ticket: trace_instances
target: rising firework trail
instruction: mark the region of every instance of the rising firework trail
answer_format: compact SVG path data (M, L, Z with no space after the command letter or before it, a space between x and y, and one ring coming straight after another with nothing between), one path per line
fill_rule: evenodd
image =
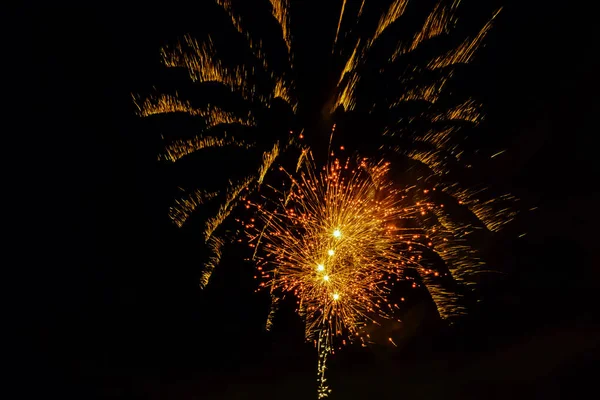
M452 319L467 312L459 287L471 288L477 274L489 269L471 238L475 235L494 235L515 217L513 195L494 195L483 185L463 182L462 177L471 166L471 151L463 146L467 132L479 126L485 117L481 103L475 98L455 95L457 71L471 63L501 11L492 9L476 30L458 29L461 0L441 0L424 14L413 0L391 0L384 9L365 0L343 0L333 24L335 36L322 38L332 44L331 66L335 71L334 89L323 108L328 121L343 134L350 126L362 126L365 139L376 150L337 159L331 142L324 159L312 155L323 150L309 145L314 134L297 111L309 108L299 100L294 59L294 25L292 0L270 0L266 9L256 8L254 12L271 21L262 31L241 9L241 1L216 0L210 12L230 27L230 32L196 37L190 34L161 50L162 62L169 70L184 71L205 99L218 92L213 102L189 96L190 90L158 90L133 97L140 116L167 125L178 117L196 126L193 134L177 132L165 135L167 142L157 159L166 163L202 164L204 168L219 168L227 178L215 181L203 170L195 184L182 184L183 196L169 209L169 216L179 228L193 222L203 224L203 238L210 253L204 264L200 287L207 286L228 242L226 233L242 223L249 235L261 288L270 292L273 306L266 323L269 327L283 295L294 295L306 326L306 338L318 348L319 398L330 393L325 376L327 361L340 341L371 343L365 324L397 319L398 304L389 295L394 283L404 280L407 269L416 273L435 304L441 318ZM239 209L257 211L250 221L238 214ZM221 154L227 154L236 163L220 166ZM282 173L288 186L277 186ZM227 41L236 36L235 47Z

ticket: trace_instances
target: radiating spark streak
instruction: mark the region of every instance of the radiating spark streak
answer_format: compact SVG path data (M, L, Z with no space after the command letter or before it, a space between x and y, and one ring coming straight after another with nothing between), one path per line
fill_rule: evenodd
M367 51L385 30L399 18L402 16L408 3L408 0L395 0L388 10L380 19L374 35L368 42L365 49L359 51L360 41L357 43L353 52L346 64L340 76L340 82L341 82L347 74L349 77L339 92L338 96L332 111L342 105L346 112L352 110L356 107L355 93L360 77L356 70L358 63L358 59L362 60L363 56L362 52ZM338 83L338 88L340 88L340 83Z
M440 35L443 33L448 33L451 27L455 24L457 19L453 12L459 4L461 0L455 0L450 7L443 7L440 3L436 4L435 8L428 17L423 27L419 33L417 33L410 47L409 51L413 51L415 49L423 42L432 38Z
M457 131L456 127L451 127L441 130L433 129L429 131L423 136L423 140L432 145L438 149L442 150L446 149L452 138L452 137Z
M185 35L183 43L179 43L172 49L166 47L162 49L163 62L168 67L185 67L188 71L191 79L196 82L219 82L224 84L235 90L246 86L247 76L242 68L231 70L223 66L216 56L216 53L212 39L209 37L204 43L200 43L191 36Z
M507 150L505 149L503 150L502 150L494 154L490 157L492 159L506 152Z
M407 101L426 101L430 103L436 103L447 82L452 77L452 73L446 76L429 84L423 85L419 85L408 90L401 95L396 102L390 103L390 108L396 107L396 106Z
M447 163L444 157L436 150L405 149L400 148L396 148L397 151L406 156L425 165L432 170L435 174L440 175L444 175L447 171Z
M174 223L179 227L181 227L199 206L212 199L218 195L218 192L208 192L201 190L196 190L184 198L175 201L175 205L169 209L169 216Z
M420 269L419 274L437 308L439 314L441 318L448 319L460 316L466 314L466 307L462 306L463 296L457 293L453 290L446 289L432 270Z
M359 18L362 14L363 10L366 0L363 0L360 7L358 14L358 16Z
M443 235L438 235L436 238L432 239L437 253L447 266L451 272L453 278L457 281L468 285L474 283L469 279L479 272L485 263L477 258L477 253L469 246L465 244L461 245L459 240L454 243L448 238L443 238ZM443 299L446 304L446 310L442 313L447 314L450 313L448 309L449 299ZM451 312L456 315L461 313L461 306L457 309ZM461 303L456 299L455 304L457 305Z
M253 144L226 136L222 137L204 136L198 136L194 138L186 140L177 140L167 145L163 154L159 155L158 159L175 162L183 157L203 149L231 146L247 149L254 147Z
M456 24L457 19L455 12L461 0L456 0L449 6L443 6L442 3L437 3L432 11L427 18L422 28L414 37L409 47L399 46L398 48L390 60L395 61L397 57L403 54L414 51L419 45L428 40L441 35L449 33L451 28Z
M507 194L482 202L478 202L470 206L469 208L485 225L487 229L493 232L497 232L501 230L502 227L513 220L517 214L517 213L512 207L500 205L504 202L505 204L514 202L516 198L509 194Z
M244 30L242 26L241 19L234 11L230 0L217 0L217 2L229 15L236 30L246 38L248 43L248 47L252 50L254 55L262 64L267 72L269 69L268 65L261 41L254 41L249 33ZM272 14L281 26L284 41L286 45L289 54L291 57L291 38L289 30L289 7L288 0L270 0L272 5ZM291 105L294 112L296 112L297 104L291 100L289 85L283 78L277 76L273 96L275 98L279 97L287 102ZM272 78L275 74L271 73Z
M347 74L355 70L357 65L357 55L360 45L360 39L359 39L356 44L352 54L351 55L348 59L342 72L340 75L340 78L338 82L338 86L340 84Z
M334 41L333 45L334 49L337 43L340 30L344 13L345 8L347 0L343 0L343 2L341 8L338 24Z
M204 237L207 242L210 239L215 231L231 213L233 209L238 203L238 199L242 191L246 190L255 179L253 176L249 176L238 183L234 184L230 181L229 189L228 189L225 201L220 207L215 216L208 219L205 225Z
M274 94L274 98L280 98L285 101L291 106L293 111L296 112L297 110L297 103L291 99L290 88L289 89L288 84L284 79L278 78L276 80Z
M278 156L280 152L279 143L276 143L273 147L271 151L265 152L263 155L263 162L259 170L258 175L258 184L262 184L265 176Z
M268 64L263 50L261 41L254 41L251 36L249 32L246 32L243 28L240 16L235 14L230 0L216 0L217 4L221 6L227 13L230 17L233 25L238 32L246 38L249 47L254 55L262 64L265 69L268 69Z
M445 111L438 115L433 117L432 120L434 122L444 120L461 120L470 122L474 124L478 124L483 118L483 114L481 112L481 106L472 99L468 99L462 103Z
M438 208L432 210L436 216L437 221L427 232L433 246L435 253L442 259L456 281L466 283L470 283L467 279L473 277L474 274L481 272L481 269L485 264L476 250L469 245L465 238L472 230L470 226L454 220L447 213ZM462 307L457 299L444 298L440 291L440 299L443 299L442 304L437 306L441 316L450 314L457 315L461 313ZM454 304L459 308L449 312L450 304ZM445 307L445 310L440 310L440 306Z
M264 96L259 95L254 85L248 83L250 74L245 68L239 66L235 67L225 67L217 56L212 39L209 37L205 42L201 43L189 35L185 35L183 43L178 43L173 49L166 47L161 50L163 62L167 67L174 67L185 68L193 81L199 83L212 82L219 83L227 87L233 92L238 93L247 99L256 99L266 104L269 102Z
M370 41L368 46L371 46L380 36L386 29L396 21L403 15L409 0L395 0L388 10L380 19L376 30L374 35Z
M299 172L302 167L304 163L307 159L309 150L307 148L303 148L299 157L298 158L297 164L296 167L296 172Z
M201 112L192 107L189 102L180 100L176 94L175 96L163 94L159 96L153 96L146 98L142 103L135 95L133 98L134 103L138 110L138 115L145 117L160 114L180 112L187 113L191 115L199 115Z
M443 186L442 190L450 194L459 201L459 204L465 205L485 226L490 232L498 232L503 226L512 221L516 217L517 213L511 205L519 200L511 194L507 194L482 201L480 198L483 190L459 189L457 184Z
M360 77L357 73L351 73L351 74L338 97L335 108L342 106L345 111L350 111L354 109L356 105L355 93Z
M221 124L238 124L246 126L254 126L255 122L253 117L250 113L245 117L240 117L231 112L225 111L221 108L209 105L206 109L199 109L192 107L189 101L180 100L177 94L173 95L162 94L158 96L150 96L141 104L134 99L134 103L138 108L140 116L146 117L154 115L182 112L194 116L199 116L205 119L207 129L214 127Z
M216 236L212 236L208 241L207 245L209 250L211 254L208 260L204 265L204 269L200 278L200 288L203 289L207 286L214 270L219 263L221 259L222 255L222 249L224 245L224 240Z
M238 32L245 36L246 36L244 29L242 27L241 20L239 16L236 16L233 10L232 4L230 0L215 0L217 4L223 8L228 14L231 17L232 23Z
M437 69L460 63L466 63L470 62L476 52L482 44L488 32L491 30L494 20L501 10L500 7L491 18L473 39L466 39L461 45L445 54L434 59L428 65L428 69Z
M343 70L342 71L338 83L338 90L343 84L343 88L339 92L337 99L333 107L332 112L338 107L341 106L347 111L351 110L356 106L354 95L360 76L356 71L358 63L362 56L360 48L361 44L361 40L359 39L356 44L352 54L348 59Z
M292 41L290 32L289 27L289 5L288 0L270 0L272 7L272 13L275 18L279 23L281 27L284 41L286 45L289 55L291 55L291 45Z
M451 243L447 234L450 233L454 239L462 240L467 235L473 232L474 228L470 224L463 221L451 218L449 214L441 209L437 208L433 210L439 224L439 226L435 226L434 231L430 233L430 236L435 237L441 235L445 242Z

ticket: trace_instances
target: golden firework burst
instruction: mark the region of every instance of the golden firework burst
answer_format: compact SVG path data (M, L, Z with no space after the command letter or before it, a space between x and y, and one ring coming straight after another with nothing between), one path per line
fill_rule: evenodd
M378 324L394 317L394 309L388 297L391 287L406 268L420 269L421 252L432 244L425 229L418 227L417 221L425 218L436 206L429 202L415 202L410 192L415 188L398 188L387 178L390 162L362 159L356 162L333 160L322 171L317 171L310 153L297 179L289 175L292 182L291 191L269 198L273 206L248 202L258 210L263 225L257 232L255 223L248 223L251 245L258 248L255 259L263 282L259 285L279 297L286 294L293 294L298 299L299 311L306 323L306 339L316 343L320 353L331 353L334 337L345 337L365 341L364 325L371 322ZM327 393L323 374L319 374L320 393ZM321 354L324 363L327 355Z

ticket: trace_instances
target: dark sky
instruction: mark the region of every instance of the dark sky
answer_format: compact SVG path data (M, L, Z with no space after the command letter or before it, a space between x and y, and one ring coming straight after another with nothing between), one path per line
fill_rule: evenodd
M313 397L316 387L314 350L302 342L302 329L294 318L285 319L275 333L267 335L260 329L266 313L265 302L247 285L248 271L233 261L205 294L198 290L200 236L191 230L179 231L168 222L167 212L173 189L168 173L155 161L158 141L141 128L129 94L145 90L161 77L157 51L162 43L184 33L212 26L201 2L192 7L174 2L151 6L79 5L74 7L25 4L12 30L18 44L13 59L23 63L27 77L19 81L23 143L12 172L18 186L14 193L24 207L18 235L25 238L20 254L23 287L11 305L26 340L18 366L25 371L24 399L41 394L77 399L253 399ZM481 147L509 149L485 169L491 180L522 198L525 205L539 207L534 213L525 213L512 233L528 232L524 238L503 235L492 249L493 259L509 273L485 289L485 301L470 318L454 327L418 326L402 349L349 350L338 355L330 368L335 398L397 398L411 399L576 398L591 387L592 370L598 366L596 305L598 292L597 211L596 116L598 112L597 36L588 7L537 1L508 4L475 63L471 84L487 104L489 137ZM298 29L304 43L320 43L338 6L313 10L314 2L303 1L301 12L316 19ZM304 66L304 79L317 74L320 65ZM327 79L314 78L312 90Z

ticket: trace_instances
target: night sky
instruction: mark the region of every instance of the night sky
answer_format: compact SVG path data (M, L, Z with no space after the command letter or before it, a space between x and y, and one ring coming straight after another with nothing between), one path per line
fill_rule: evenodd
M43 395L66 399L316 399L316 351L304 342L302 324L293 316L283 317L272 334L261 329L268 310L263 297L254 294L248 267L228 252L212 286L203 293L198 287L201 268L202 239L197 229L178 230L166 216L174 194L171 173L155 159L161 143L137 118L130 94L146 90L161 78L159 46L188 32L216 29L202 0L191 6L173 1L154 6L79 5L73 7L31 4L23 6L12 34L18 38L17 53L10 59L24 63L20 132L11 133L23 142L10 173L18 184L13 193L24 210L17 236L25 238L18 268L23 286L10 305L26 343L17 351L26 380L20 391L25 399ZM334 398L435 399L568 399L594 392L594 370L598 371L600 328L596 314L599 285L598 212L597 115L599 111L597 37L592 8L532 1L508 3L473 65L468 84L486 104L486 136L480 143L482 150L509 149L481 169L491 182L521 197L525 212L487 251L506 274L482 287L483 300L467 318L449 328L432 319L412 326L402 347L349 348L334 356L329 372ZM330 84L322 62L302 62L303 52L316 59L327 53L341 2L299 2L297 18L315 18L297 29L301 95L318 106L318 88ZM427 305L416 303L411 313L417 319Z

